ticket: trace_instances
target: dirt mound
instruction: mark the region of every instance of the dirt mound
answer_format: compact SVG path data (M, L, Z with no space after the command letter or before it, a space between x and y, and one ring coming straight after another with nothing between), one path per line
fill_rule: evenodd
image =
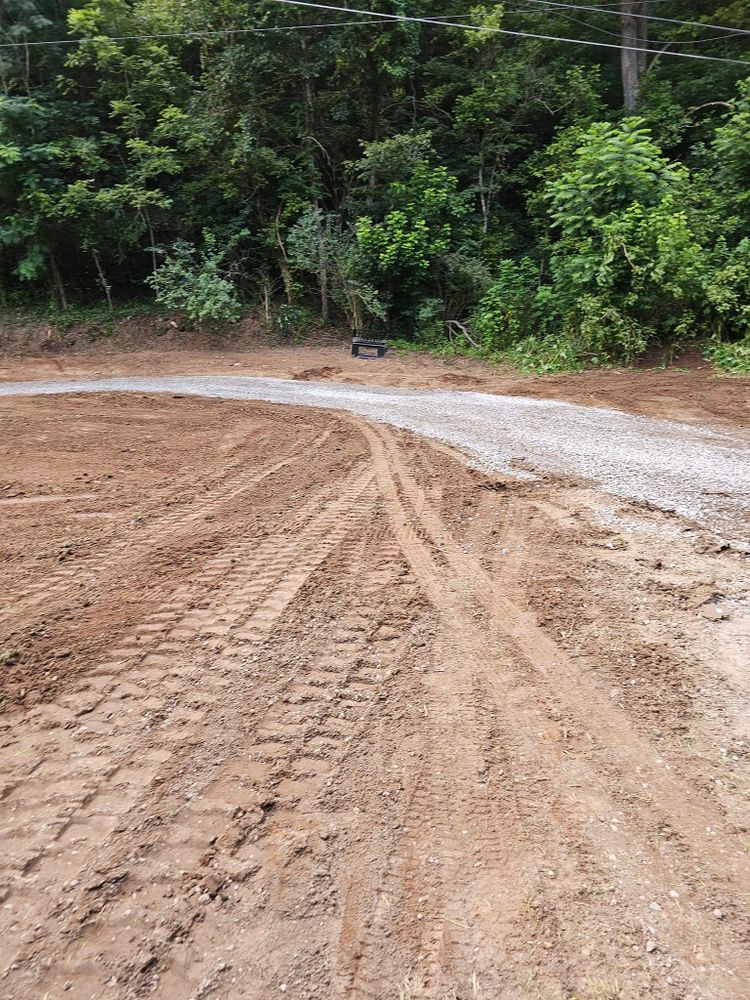
M451 449L333 413L211 400L118 396L0 400L2 421L2 683L6 698L0 729L4 803L0 955L8 997L272 997L561 997L744 998L750 991L746 778L748 719L747 570L737 553L720 551L677 519L558 478L517 484L468 471ZM708 600L728 617L710 622L699 611Z
M337 375L341 374L341 368L330 366L321 366L323 367L306 369L300 372L295 373L291 376L293 380L300 381L328 380Z
M482 385L481 379L475 376L468 375L457 372L447 372L442 379L442 383L445 388L450 388L454 387L468 389L476 389Z

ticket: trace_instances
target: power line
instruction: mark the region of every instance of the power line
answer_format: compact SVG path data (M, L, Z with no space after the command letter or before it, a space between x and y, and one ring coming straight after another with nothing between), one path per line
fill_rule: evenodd
M601 27L593 25L583 20L576 18L570 16L561 11L555 10L543 11L539 11L535 8L529 7L509 7L504 5L503 10L509 14L520 13L532 13L536 14L549 13L550 15L562 18L572 23L577 24L606 35L620 39L621 36L619 32L613 32Z
M597 6L605 8L610 7L614 7L619 8L621 4L621 0L612 0L612 2L601 3L597 3ZM674 4L675 0L638 0L638 2L651 4L658 2L670 2ZM721 3L721 0L717 1Z
M612 0L612 2L598 3L595 5L601 8L618 8L617 13L620 13L621 0ZM640 0L638 2L652 4L662 2L670 2L674 4L675 0ZM721 2L721 0L717 0L717 2Z
M417 23L524 38L528 38L619 50L643 52L670 57L677 57L750 66L750 61L724 57L710 56L694 53L659 51L650 48L506 29L446 20L445 17L460 17L466 15L447 15L443 18L416 17L403 15L396 15L298 0L274 0L289 5L367 16L369 20L248 28L209 29L190 32L170 32L116 36L96 36L88 38L28 41L0 43L0 49L53 46L68 46L81 45L91 41L110 41L115 42L153 40L171 38L198 38L269 33L333 27L360 26L371 24ZM553 8L565 7L597 11L595 7L585 7L554 3ZM740 29L731 29L730 34L750 34ZM548 3L548 0L526 0L526 2ZM678 22L690 25L698 22ZM549 13L557 12L552 8ZM605 13L614 12L601 10Z
M410 23L419 23L524 38L529 38L613 49L648 53L663 56L685 58L696 60L723 62L750 66L750 61L725 57L711 56L694 53L661 51L646 47L612 43L559 36L462 23L458 23L440 19L432 19L403 15L390 15L353 8L346 8L303 0L274 0L274 2L295 6L342 12L351 14L368 15L374 18Z
M255 34L335 27L371 25L378 22L374 18L380 19L380 14L367 20L330 22L307 24L246 28L209 29L189 32L184 31L116 36L95 36L84 38L11 42L0 43L0 48L18 48L52 46L68 46L79 45L92 41L107 41L116 42L174 38L201 38L205 37ZM446 15L459 17L464 15ZM386 19L386 23L391 23L390 19Z
M535 7L512 7L504 6L504 11L510 13L524 13L545 14L560 17L572 23L586 27L591 30L617 38L621 38L621 32L615 32L583 20L573 17L554 7L540 11ZM726 38L733 37L735 31L731 28L728 34L699 39L679 40L673 40L649 38L647 43L651 46L658 45L692 45L713 42Z
M628 13L628 17L643 20L654 21L727 32L732 34L745 35L750 35L750 30L721 25L662 17L648 14ZM622 16L620 11L609 9L605 6L595 6L562 2L558 0L525 0L529 3L543 5L548 8L558 8L606 14L620 18Z

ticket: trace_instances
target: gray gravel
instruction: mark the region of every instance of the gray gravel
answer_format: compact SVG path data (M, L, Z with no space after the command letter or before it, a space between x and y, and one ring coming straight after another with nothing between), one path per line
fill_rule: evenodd
M0 396L103 391L162 392L340 409L424 435L467 450L477 467L522 477L535 470L579 477L616 496L645 501L695 521L731 541L747 542L750 532L750 449L741 436L716 428L702 428L554 401L476 393L374 387L253 377L141 377L63 381L0 383Z

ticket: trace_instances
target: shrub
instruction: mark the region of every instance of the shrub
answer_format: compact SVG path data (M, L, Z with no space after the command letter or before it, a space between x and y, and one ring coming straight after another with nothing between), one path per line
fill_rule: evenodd
M534 332L534 305L538 284L538 268L530 259L524 258L519 261L508 259L500 261L495 279L478 304L473 315L471 325L486 350L501 350Z
M309 329L315 320L315 314L307 307L288 304L280 306L274 318L274 327L278 335L283 339L293 339L300 336Z
M750 336L740 341L732 343L723 343L715 342L710 344L705 350L705 356L721 371L732 374L750 374Z
M199 248L185 241L177 241L165 253L165 260L146 281L154 289L157 302L169 308L183 311L190 321L200 326L206 323L225 323L237 320L241 314L241 307L236 288L230 279L231 269L224 262L233 248L231 242L220 249L214 234L204 233L204 247Z

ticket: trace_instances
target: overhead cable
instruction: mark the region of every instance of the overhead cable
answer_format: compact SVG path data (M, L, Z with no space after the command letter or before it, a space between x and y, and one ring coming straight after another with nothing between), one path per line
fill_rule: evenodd
M374 18L391 20L395 22L420 23L451 28L523 38L528 38L612 49L651 53L660 56L729 63L750 66L750 61L727 57L711 56L695 53L662 51L638 45L619 44L531 32L521 31L445 20L403 15L391 15L355 8L347 8L302 0L274 0L274 2L297 7L319 9L361 15L368 15Z
M344 21L247 28L206 29L197 31L181 31L113 36L101 35L78 38L47 40L37 40L0 43L0 48L19 48L49 46L59 46L78 45L93 41L104 41L117 42L177 38L198 38L218 36L228 36L293 31L307 29L369 25L377 22L371 18L367 20ZM391 23L389 18L384 17L387 23Z
M710 23L684 20L664 17L648 14L641 14L629 11L626 17L641 20L654 21L698 28L722 31L739 35L750 35L750 29L735 28L727 25L717 25ZM610 9L604 6L599 6L569 3L562 0L526 0L526 2L544 6L549 9L566 9L606 14L611 16L622 17L622 11Z
M371 20L245 28L209 29L187 32L169 32L113 36L100 35L87 38L25 41L0 43L0 49L52 46L74 46L96 41L124 42L176 38L200 38L221 36L248 35L332 27L361 26L373 24L415 23L509 36L611 49L650 53L663 57L675 57L750 66L750 60L662 50L637 45L619 44L533 32L529 32L453 21L447 19L398 15L300 0L274 0L274 2L296 7L317 9L364 16ZM731 29L730 34L750 34L739 29ZM548 3L548 0L526 0L526 2ZM575 9L597 10L592 7L582 8L578 5ZM553 4L554 8L573 5Z

